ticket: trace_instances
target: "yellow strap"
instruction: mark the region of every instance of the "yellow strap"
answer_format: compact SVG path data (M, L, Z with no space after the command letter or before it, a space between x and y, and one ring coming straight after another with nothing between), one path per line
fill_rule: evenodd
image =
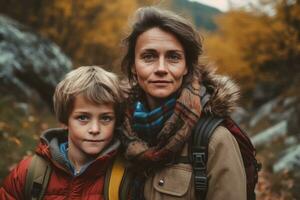
M113 164L111 175L109 183L109 187L108 192L109 200L119 200L119 189L125 170L124 161L119 155L115 160Z

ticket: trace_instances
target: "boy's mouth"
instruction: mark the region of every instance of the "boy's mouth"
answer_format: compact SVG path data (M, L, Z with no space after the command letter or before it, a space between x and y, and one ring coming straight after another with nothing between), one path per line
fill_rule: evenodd
M96 142L94 143L99 142L103 142L105 140L90 140L86 139L83 141L90 142Z

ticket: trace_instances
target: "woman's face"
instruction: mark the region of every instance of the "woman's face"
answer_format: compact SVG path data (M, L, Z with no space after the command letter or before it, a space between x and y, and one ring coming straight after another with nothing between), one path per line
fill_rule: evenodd
M185 54L183 47L176 37L172 34L164 31L158 28L152 28L143 33L138 37L135 49L135 61L131 72L136 75L139 86L145 91L150 107L156 107L155 103L160 102L174 93L179 89L182 83L183 76L187 74L188 70L186 65Z

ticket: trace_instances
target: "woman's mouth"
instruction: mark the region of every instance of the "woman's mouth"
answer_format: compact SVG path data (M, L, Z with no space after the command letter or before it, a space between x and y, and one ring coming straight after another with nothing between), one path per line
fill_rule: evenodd
M151 80L153 81L149 81L149 83L157 85L164 85L172 83L171 81L163 80Z

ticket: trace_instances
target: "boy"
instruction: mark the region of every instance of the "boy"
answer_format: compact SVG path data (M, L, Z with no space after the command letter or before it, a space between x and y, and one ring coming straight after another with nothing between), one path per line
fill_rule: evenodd
M44 195L44 199L104 199L104 183L106 172L116 153L120 143L114 136L114 128L120 123L121 103L123 100L122 93L117 76L96 66L90 66L86 67L81 67L68 73L64 79L57 86L54 95L54 108L57 118L65 127L61 129L51 129L43 133L35 153L48 162L52 170ZM0 200L16 199L20 200L29 198L25 194L26 177L32 158L23 159L4 181L2 188L0 188Z

